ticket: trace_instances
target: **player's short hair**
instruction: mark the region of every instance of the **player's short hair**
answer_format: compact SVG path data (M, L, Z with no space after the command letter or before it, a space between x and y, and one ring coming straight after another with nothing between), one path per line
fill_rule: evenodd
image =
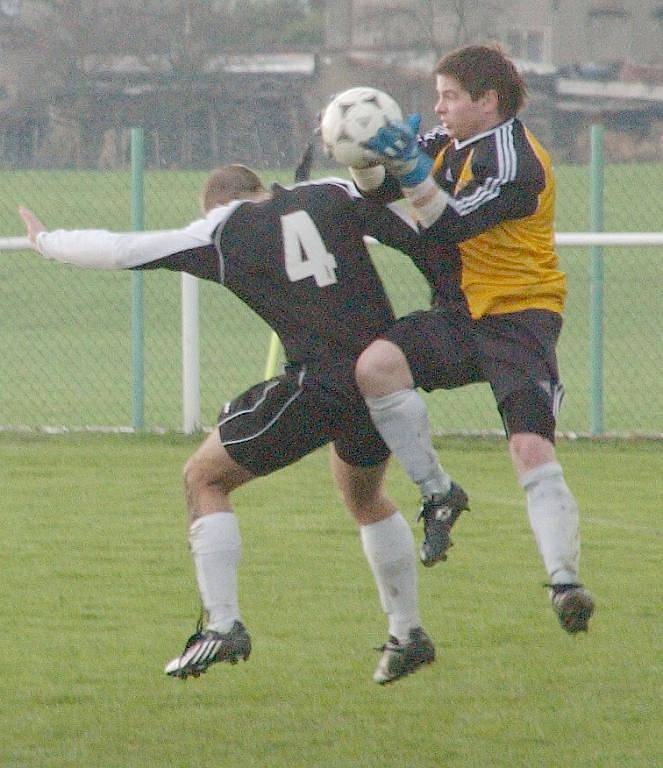
M266 191L258 175L246 166L239 164L230 164L218 168L213 171L205 183L201 196L202 207L205 213L217 206L226 204L234 200L251 199Z
M498 108L502 118L514 117L524 105L527 94L527 88L524 80L514 64L497 44L488 45L468 45L451 52L440 59L434 69L434 74L449 76L456 79L475 101L490 90L495 90L498 98Z

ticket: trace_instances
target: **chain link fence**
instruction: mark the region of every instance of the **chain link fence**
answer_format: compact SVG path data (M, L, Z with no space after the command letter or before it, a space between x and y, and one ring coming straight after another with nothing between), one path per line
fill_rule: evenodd
M45 262L33 252L0 252L0 428L132 428L132 273L100 272ZM659 308L663 273L662 247L607 247L603 249L604 270L603 433L663 435L663 334ZM16 209L19 203L32 208L50 228L94 227L125 231L131 229L131 172L15 171L2 173L0 200L0 238L24 234ZM221 287L200 282L200 368L202 424L213 425L223 402L264 377L271 332L254 314ZM179 274L149 272L144 274L144 424L147 429L182 429L181 306ZM569 279L569 296L559 354L567 394L558 423L561 432L589 433L592 392L590 353L590 276L588 248L559 248L561 264ZM605 231L655 232L663 230L663 164L617 164L605 168ZM182 226L199 215L198 198L205 172L152 171L145 173L144 227L152 229ZM452 392L440 392L427 396L434 430L439 433L501 430L500 422L488 385L476 385ZM407 258L391 250L375 247L375 258L398 314L427 305L428 289ZM589 167L572 165L558 167L558 232L584 232L589 230Z

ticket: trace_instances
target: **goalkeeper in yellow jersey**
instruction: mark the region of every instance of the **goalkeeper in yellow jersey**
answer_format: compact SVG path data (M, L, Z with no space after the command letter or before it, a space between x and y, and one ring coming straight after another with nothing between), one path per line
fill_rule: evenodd
M451 389L475 382L489 382L502 419L514 468L526 495L528 516L549 578L551 601L565 631L586 631L595 603L579 581L579 517L577 504L566 483L554 448L556 417L563 393L555 352L561 326L567 281L558 267L553 234L555 186L550 157L517 116L525 100L526 86L513 63L496 47L473 44L444 56L436 66L438 128L421 136L418 114L381 128L366 144L382 158L382 165L350 170L363 195L388 200L404 196L417 216L426 249L417 264L434 288L432 309L406 315L363 352L356 367L356 378L383 439L421 489L424 538L420 556L425 566L446 558L452 526L468 502L464 492L454 484L433 456L425 405L416 390Z

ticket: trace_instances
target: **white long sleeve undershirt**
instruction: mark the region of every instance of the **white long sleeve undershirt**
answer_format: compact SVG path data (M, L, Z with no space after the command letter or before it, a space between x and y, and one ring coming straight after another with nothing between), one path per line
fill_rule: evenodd
M212 235L217 226L227 218L238 204L232 204L212 209L204 219L199 219L183 229L158 231L116 233L105 230L90 229L82 230L56 230L40 233L37 238L37 249L45 258L84 267L111 270L125 269L139 266L181 251L212 243Z

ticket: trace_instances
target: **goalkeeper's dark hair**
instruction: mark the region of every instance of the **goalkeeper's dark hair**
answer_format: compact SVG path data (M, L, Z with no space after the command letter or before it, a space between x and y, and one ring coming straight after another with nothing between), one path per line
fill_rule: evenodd
M498 98L498 108L501 116L506 119L515 116L524 105L527 95L527 88L524 80L514 64L497 44L488 45L468 45L451 52L440 59L434 69L434 74L449 76L456 79L475 101L489 91L494 89Z
M207 212L217 206L226 204L234 200L251 199L266 193L264 186L256 173L246 166L239 164L232 164L216 168L208 178L203 188L201 196L202 209Z

